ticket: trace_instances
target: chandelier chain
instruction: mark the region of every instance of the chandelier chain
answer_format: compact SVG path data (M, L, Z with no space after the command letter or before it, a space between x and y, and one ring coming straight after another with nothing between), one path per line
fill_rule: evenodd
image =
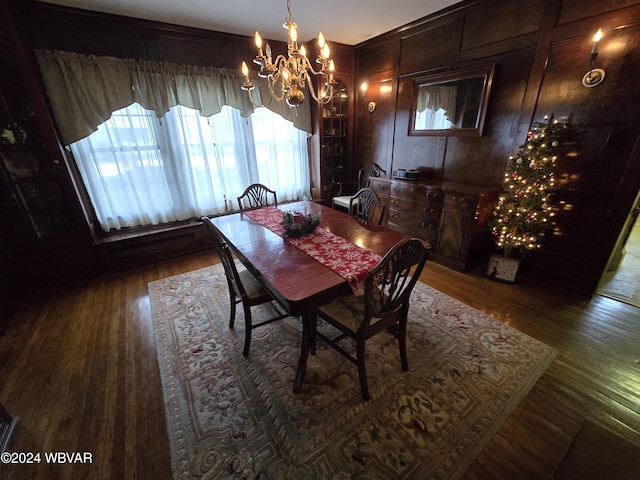
M286 24L295 24L293 16L291 12L291 4L290 0L287 0L287 13L285 27L286 29Z

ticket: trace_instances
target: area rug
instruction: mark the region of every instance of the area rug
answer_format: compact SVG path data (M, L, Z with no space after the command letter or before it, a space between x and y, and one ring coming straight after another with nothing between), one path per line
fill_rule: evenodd
M302 392L295 395L292 390L301 341L301 321L294 317L254 330L249 357L243 357L243 321L241 308L233 330L228 328L229 302L227 286L221 264L149 283L149 290L157 345L174 479L218 478L275 479L458 479L550 364L557 353L552 348L419 282L413 291L409 319L409 372L402 372L396 339L386 332L369 341L366 351L371 401L363 402L355 366L319 341L317 354L310 356ZM270 305L253 309L256 318L273 314Z

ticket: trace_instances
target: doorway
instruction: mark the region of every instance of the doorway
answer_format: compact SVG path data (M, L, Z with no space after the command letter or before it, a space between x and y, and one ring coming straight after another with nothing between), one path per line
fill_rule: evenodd
M640 222L636 221L640 211L640 194L634 208L630 214L619 240L609 261L607 268L600 281L596 293L611 298L640 307Z

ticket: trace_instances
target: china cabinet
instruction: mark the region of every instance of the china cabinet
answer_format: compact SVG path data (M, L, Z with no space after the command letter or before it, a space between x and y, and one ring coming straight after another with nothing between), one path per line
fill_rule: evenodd
M345 83L340 80L336 80L337 85L334 89L334 95L330 102L320 106L321 118L319 129L320 157L320 169L322 188L322 197L330 202L330 198L339 190L341 185L349 181L350 157L351 145L350 141L349 104L350 99L348 89Z
M5 242L10 245L22 245L38 239L50 239L65 233L74 228L74 220L72 212L65 198L60 177L60 159L51 155L45 144L36 118L19 75L8 59L5 51L0 51L0 69L3 73L0 79L0 204L3 210L2 235Z
M68 170L63 149L60 145L38 80L37 67L16 30L8 6L0 7L0 22L5 26L0 33L0 208L4 216L0 228L0 258L6 260L0 280L3 292L0 296L0 304L5 305L18 294L48 282L95 268L96 262L91 249L91 233Z

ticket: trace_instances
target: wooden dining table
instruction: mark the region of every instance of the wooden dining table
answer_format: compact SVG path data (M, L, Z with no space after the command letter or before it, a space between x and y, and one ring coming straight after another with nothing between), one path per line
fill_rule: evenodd
M301 351L293 391L299 392L303 383L309 351L312 322L310 312L340 296L353 293L347 280L273 231L252 219L245 213L236 213L212 218L212 222L218 228L229 247L242 264L258 279L272 296L289 315L302 317L303 329ZM364 249L382 256L406 235L383 227L363 224L350 215L311 201L302 201L279 206L279 210L312 214L319 213L322 218L318 227L347 240Z

